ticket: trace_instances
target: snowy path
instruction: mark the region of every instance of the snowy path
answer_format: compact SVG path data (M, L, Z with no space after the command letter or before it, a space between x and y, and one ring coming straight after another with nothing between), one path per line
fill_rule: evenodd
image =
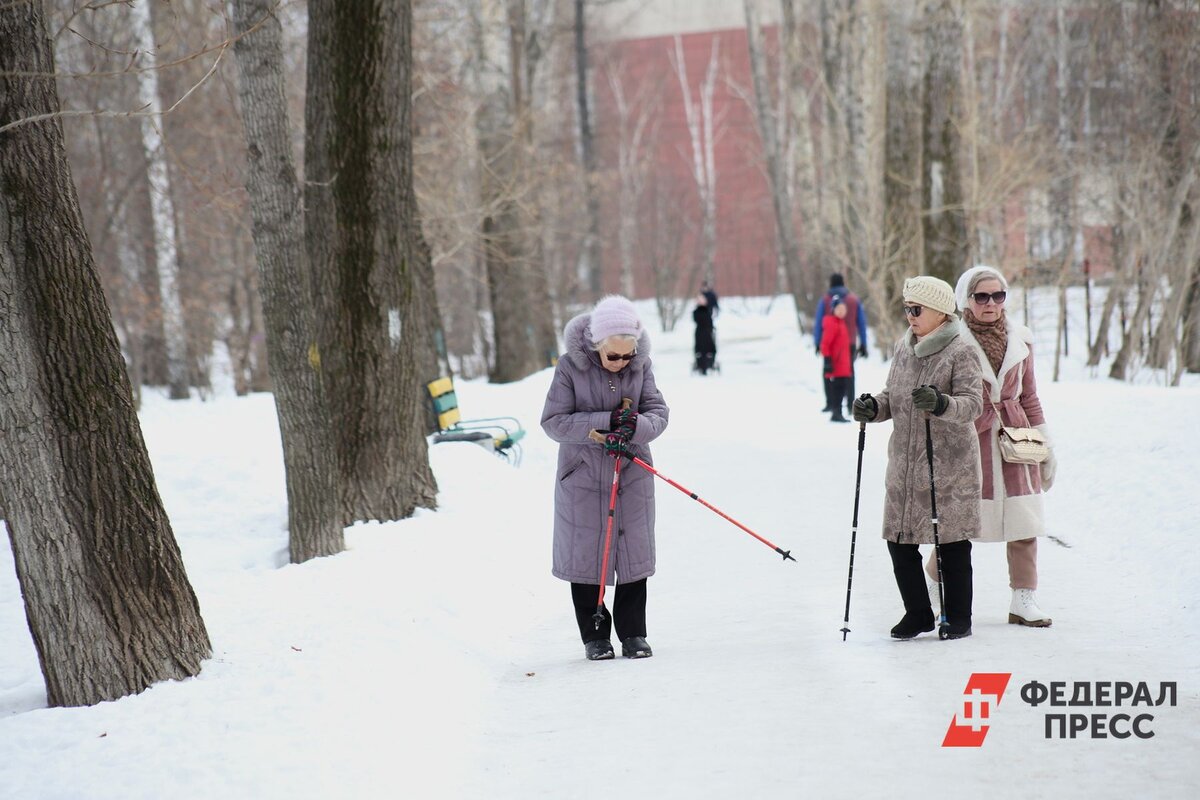
M515 470L471 445L434 448L441 508L400 524L356 526L344 555L288 567L279 446L269 396L175 404L151 397L142 418L156 473L216 650L200 677L88 709L47 709L7 547L0 550L0 798L49 798L606 797L917 797L953 788L981 797L1193 797L1200 782L1200 492L1200 429L1175 422L1194 417L1200 384L1173 390L1088 379L1078 367L1061 383L1041 382L1043 401L1059 445L1060 477L1047 503L1049 525L1071 548L1041 543L1041 599L1056 621L1047 631L1007 626L1008 582L1001 545L975 548L975 635L967 640L892 642L886 634L901 612L879 528L887 425L868 428L849 640L841 642L858 426L829 424L819 413L818 361L780 306L765 317L730 305L720 321L722 375L705 379L688 374L690 327L655 337L655 372L672 410L670 428L653 449L659 469L793 554L800 563L784 563L769 549L662 482L658 482L658 574L650 581L649 634L654 659L586 663L574 629L567 586L549 575L551 495L555 450L537 426L549 372L506 387L463 381L458 392L467 415L516 414L530 430L524 465ZM1031 681L1178 682L1176 707L1066 708L1057 711L1152 713L1154 739L1045 739L1045 707L1021 702L1020 686ZM1013 673L982 749L942 749L942 738L973 671ZM859 367L859 392L880 389L887 368L874 357Z

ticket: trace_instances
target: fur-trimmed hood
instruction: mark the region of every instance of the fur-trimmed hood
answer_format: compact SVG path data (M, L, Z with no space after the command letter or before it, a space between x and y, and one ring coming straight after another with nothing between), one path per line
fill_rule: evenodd
M599 354L591 348L590 312L586 312L571 319L564 328L564 343L566 354L577 368L584 369L590 363L600 366ZM648 360L651 348L650 339L644 325L637 341L637 353L629 363L629 367L639 371L643 369Z

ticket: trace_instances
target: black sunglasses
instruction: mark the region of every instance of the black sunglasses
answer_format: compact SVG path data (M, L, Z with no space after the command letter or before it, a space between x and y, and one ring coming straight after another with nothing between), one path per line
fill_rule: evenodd
M1008 294L1004 290L990 293L982 292L972 293L972 299L979 305L986 305L990 301L998 305L1004 303Z
M606 360L610 362L624 361L628 362L636 355L636 351L622 355L610 353L606 353L605 356Z
M908 316L915 318L920 316L924 307L919 305L911 306L906 306L903 306L904 313Z

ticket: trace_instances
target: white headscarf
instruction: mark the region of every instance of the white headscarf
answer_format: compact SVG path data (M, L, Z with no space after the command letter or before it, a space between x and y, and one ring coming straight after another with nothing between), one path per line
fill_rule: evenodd
M968 308L970 286L976 281L977 276L986 275L997 279L1001 284L1003 290L1007 291L1009 287L1008 282L999 270L993 267L984 265L978 265L965 271L957 281L955 289L955 296L958 307L964 311Z

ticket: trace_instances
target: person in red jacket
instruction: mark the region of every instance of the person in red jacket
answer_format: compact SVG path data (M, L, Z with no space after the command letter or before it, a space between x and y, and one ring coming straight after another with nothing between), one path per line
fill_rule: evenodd
M822 321L822 335L820 345L821 352L824 357L824 370L827 406L832 409L831 422L850 422L843 416L841 399L845 396L847 383L853 374L850 350L849 330L845 320L847 313L847 304L835 296L830 301L829 310Z

